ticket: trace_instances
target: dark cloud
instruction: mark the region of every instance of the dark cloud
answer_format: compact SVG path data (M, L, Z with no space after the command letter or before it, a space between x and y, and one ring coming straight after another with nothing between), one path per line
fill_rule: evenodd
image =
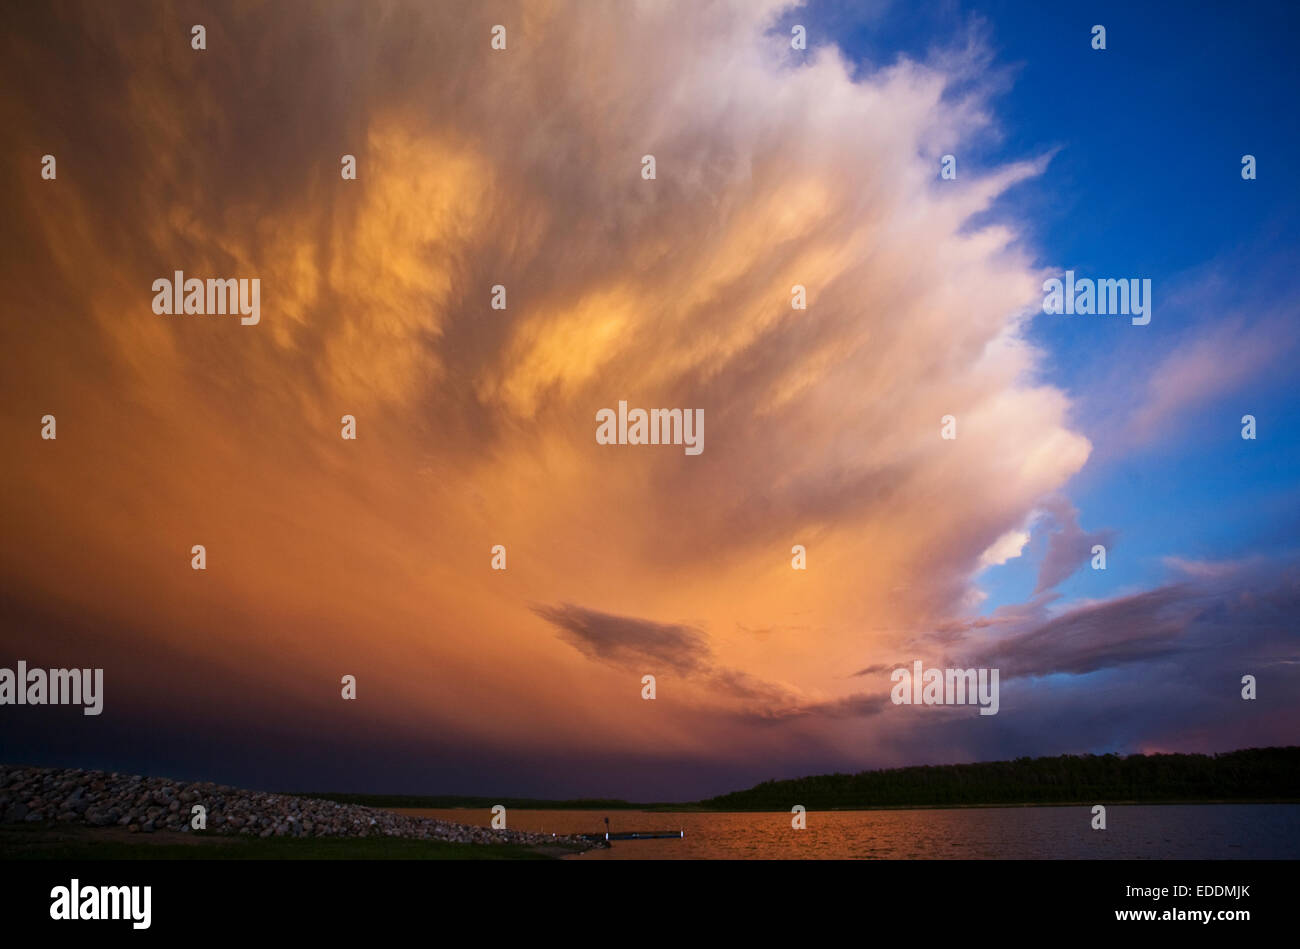
M807 714L829 718L860 718L874 716L893 706L886 690L878 694L868 693L856 693L836 699L807 706L802 710Z
M848 677L853 678L880 674L891 671L902 664L896 663L891 664L885 663L878 663L863 668L853 673Z
M1005 676L1067 674L1079 675L1118 665L1155 659L1177 652L1191 620L1201 607L1189 598L1187 589L1175 586L1159 589L1075 610L1031 630L1002 638L981 660L981 664L1001 668Z
M1055 587L1071 575L1093 556L1092 550L1095 545L1105 546L1108 554L1118 533L1113 530L1105 529L1091 532L1083 531L1079 524L1078 511L1065 498L1051 498L1044 505L1054 525L1048 536L1047 551L1040 566L1036 594Z
M753 722L778 722L811 717L842 718L874 715L882 709L881 695L855 694L831 700L809 701L792 690L740 670L717 665L703 632L687 625L661 623L638 618L614 615L566 603L557 606L535 605L532 611L558 629L558 635L588 657L636 672L655 674L664 665L679 675L697 678L711 693L739 701L740 709L733 717Z
M664 665L680 674L692 674L710 665L712 654L701 631L684 625L656 623L652 621L600 612L565 603L555 607L542 605L534 606L533 611L558 629L560 637L591 658L627 668L641 668L651 674Z
M1300 571L1295 564L1276 564L1265 568L1257 564L1254 570L1208 570L1152 590L1077 607L1044 622L1023 623L1021 630L1011 629L992 643L974 648L979 664L1000 667L1004 677L1086 674L1131 665L1170 662L1187 667L1293 653L1300 640Z

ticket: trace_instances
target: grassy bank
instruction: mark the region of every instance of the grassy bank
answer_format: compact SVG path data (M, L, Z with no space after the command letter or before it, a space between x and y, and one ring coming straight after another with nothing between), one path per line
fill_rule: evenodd
M347 838L226 836L207 833L175 833L131 834L124 829L57 825L0 825L0 859L11 860L464 860L547 860L573 851L561 848L466 844L384 837Z

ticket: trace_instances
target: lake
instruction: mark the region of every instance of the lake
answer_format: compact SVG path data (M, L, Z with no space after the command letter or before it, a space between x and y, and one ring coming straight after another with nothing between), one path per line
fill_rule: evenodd
M1300 859L1300 804L1223 804L1219 805L1108 805L1106 831L1091 829L1091 807L1083 806L808 812L806 830L793 830L789 813L508 810L507 821L511 829L560 834L604 833L603 817L609 816L611 832L685 830L685 838L618 841L609 849L594 850L570 859L1283 859ZM490 827L491 815L487 809L399 809L403 813Z

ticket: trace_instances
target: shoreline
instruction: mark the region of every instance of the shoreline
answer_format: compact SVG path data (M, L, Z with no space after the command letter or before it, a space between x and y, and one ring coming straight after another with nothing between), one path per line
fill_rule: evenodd
M102 836L124 832L130 835L174 834L177 838L196 837L286 838L310 841L333 840L397 839L486 848L502 846L588 849L596 844L576 836L545 835L399 814L387 809L243 789L206 782L188 782L94 770L0 765L0 827L46 828L77 827L100 830Z
M1198 799L1152 800L1112 799L1100 798L1086 801L986 803L972 804L914 804L818 807L808 806L808 812L859 812L925 810L948 810L1059 807L1090 807L1100 803L1109 806L1169 806L1258 805L1300 804L1300 798L1256 799ZM610 812L729 814L762 813L789 814L788 808L708 808L686 805L665 805L608 807L546 806L514 804L511 809L537 812L556 811L588 812L593 813ZM480 811L487 807L434 805L424 806L380 807L399 813L422 811Z

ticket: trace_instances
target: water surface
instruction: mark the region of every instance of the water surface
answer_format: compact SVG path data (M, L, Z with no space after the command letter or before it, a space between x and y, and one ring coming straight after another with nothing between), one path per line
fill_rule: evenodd
M685 830L683 839L616 841L610 850L594 850L573 859L1074 859L1300 859L1300 804L1226 804L1218 805L1108 805L1106 831L1091 830L1091 808L1082 806L809 812L806 830L793 830L789 813L508 810L507 821L511 829L560 834L603 833L606 815L612 832ZM403 809L399 812L490 827L491 814L488 809Z

